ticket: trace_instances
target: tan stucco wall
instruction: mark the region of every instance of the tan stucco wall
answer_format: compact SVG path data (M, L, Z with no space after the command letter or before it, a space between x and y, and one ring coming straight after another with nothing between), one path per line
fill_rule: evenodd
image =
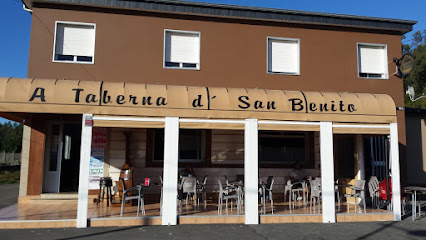
M28 177L29 165L30 144L31 130L30 126L24 125L23 128L22 144L21 159L20 181L19 196L26 196L27 194Z

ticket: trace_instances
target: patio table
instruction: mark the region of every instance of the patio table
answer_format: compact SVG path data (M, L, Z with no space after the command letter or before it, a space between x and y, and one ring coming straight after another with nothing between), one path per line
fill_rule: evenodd
M412 221L415 221L417 218L417 195L420 194L426 195L426 187L414 186L407 186L409 187L405 187L404 190L407 193L411 193L412 195ZM419 218L421 215L421 205L419 205L419 214L418 212Z

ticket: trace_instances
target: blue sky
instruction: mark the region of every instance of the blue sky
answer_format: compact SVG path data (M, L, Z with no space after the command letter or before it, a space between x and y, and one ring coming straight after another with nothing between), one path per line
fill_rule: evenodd
M414 27L413 32L426 29L426 0L320 0L298 0L296 1L284 0L192 0L194 1L248 6L273 8L308 11L345 14L411 20L419 21ZM20 0L0 0L0 55L0 77L20 77L22 78L27 76L27 69L29 46L31 18L31 14L22 9L22 4ZM411 34L408 34L406 44L411 38ZM0 123L5 121L0 118Z

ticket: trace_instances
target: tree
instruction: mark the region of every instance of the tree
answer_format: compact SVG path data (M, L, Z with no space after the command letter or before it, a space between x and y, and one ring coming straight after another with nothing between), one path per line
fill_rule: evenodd
M402 54L406 54L409 53L413 54L415 60L415 64L414 68L410 74L404 79L404 89L408 89L409 84L413 86L416 92L416 97L426 92L426 30L415 32L411 44L402 44ZM421 99L413 103L406 94L404 97L406 107L417 108L421 108L426 109L426 98Z
M3 124L0 124L0 149L1 151L12 152L21 152L22 144L22 138L23 128L21 124L7 122Z

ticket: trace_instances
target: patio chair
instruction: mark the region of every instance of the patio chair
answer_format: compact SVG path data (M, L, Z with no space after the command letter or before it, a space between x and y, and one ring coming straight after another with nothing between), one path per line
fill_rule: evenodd
M163 180L161 175L159 175L160 183L161 190L160 193L160 217L162 214L162 210L163 194Z
M289 209L294 209L295 201L299 201L303 199L303 204L306 205L305 188L305 182L301 181L303 182L297 182L291 183L290 188L289 205ZM297 194L297 199L296 197Z
M122 216L124 211L125 203L126 201L136 199L138 200L137 215L138 218L139 216L139 211L141 210L143 215L145 215L144 202L142 187L143 186L139 186L127 188L125 182L126 181L122 178L118 178L122 184L123 188L122 201L121 208L121 212L120 216Z
M182 213L183 211L182 200L183 202L183 186L185 182L186 179L182 179L181 179L179 184L178 182L178 190L177 199L179 207L178 209L179 213Z
M207 200L206 197L206 193L205 189L207 180L207 176L204 176L203 181L200 183L196 182L199 183L197 185L197 193L198 199L197 198L198 203L198 207L199 205L199 196L202 196L204 204L204 209L206 209L206 204Z
M287 192L289 197L288 198L289 202L290 200L291 193L291 189L292 183L291 185L291 180L289 180L286 183L285 187L284 185L284 202L285 202L287 198Z
M374 208L376 207L379 208L380 199L380 195L379 182L376 176L371 176L370 181L369 179L368 185L369 193L373 209Z
M335 182L335 193L338 203L338 210L340 213L341 209L341 198L339 186L339 180L338 178Z
M218 180L219 187L218 206L218 215L222 215L222 208L224 199L226 203L226 210L228 214L228 200L231 200L231 210L232 212L233 200L237 201L236 202L237 206L237 213L241 212L240 211L240 192L237 187L226 186L224 189L220 180Z
M273 215L273 195L272 190L274 182L273 176L269 176L266 182L265 188L264 191L265 197L264 195L263 204L264 214L266 214L266 200L268 199L270 200L271 208L271 212Z
M347 199L347 211L349 214L349 204L354 204L355 206L355 213L357 213L357 207L358 203L357 202L357 198L359 198L362 200L364 207L364 213L366 213L365 194L365 189L364 191L365 185L366 180L357 180L355 186L350 187L351 191L351 193L349 194L345 194L345 196ZM354 202L350 202L350 198L354 198Z
M311 192L310 195L310 213L312 213L312 206L314 207L314 211L315 213L315 209L316 201L318 201L318 213L320 213L321 192L320 185L317 179L313 180L309 180L310 184L310 188Z
M191 199L193 196L194 202L194 206L198 205L197 204L197 196L196 181L197 181L195 177L183 177L182 179L183 185L182 190L185 195L185 193L187 194L186 199L186 207Z

